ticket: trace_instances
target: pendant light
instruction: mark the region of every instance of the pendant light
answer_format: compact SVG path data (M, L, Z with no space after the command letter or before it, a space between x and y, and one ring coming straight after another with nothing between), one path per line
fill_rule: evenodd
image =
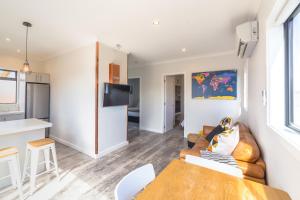
M28 22L23 22L23 24L26 28L26 56L25 61L21 70L22 72L27 73L27 72L30 73L31 71L30 65L29 65L27 52L28 40L28 28L33 26L32 25L32 24Z

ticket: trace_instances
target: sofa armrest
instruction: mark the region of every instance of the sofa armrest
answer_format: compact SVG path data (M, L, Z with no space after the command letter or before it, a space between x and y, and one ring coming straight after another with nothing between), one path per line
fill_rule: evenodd
M206 136L216 127L211 126L208 126L204 125L203 128L203 135Z
M200 157L200 150L197 151L196 149L184 149L180 151L180 156L179 154L180 160L185 160L185 156L187 155L191 155Z

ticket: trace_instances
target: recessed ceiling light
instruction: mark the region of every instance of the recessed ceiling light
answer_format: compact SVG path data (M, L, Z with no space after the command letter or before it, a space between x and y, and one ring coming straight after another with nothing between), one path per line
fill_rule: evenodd
M17 53L20 53L22 51L19 49L17 49Z
M181 50L182 52L186 52L188 50L186 48L182 48Z
M160 21L159 23L159 20L153 20L152 24L155 25L159 25Z
M10 42L12 40L9 38L4 39L7 41L5 42Z

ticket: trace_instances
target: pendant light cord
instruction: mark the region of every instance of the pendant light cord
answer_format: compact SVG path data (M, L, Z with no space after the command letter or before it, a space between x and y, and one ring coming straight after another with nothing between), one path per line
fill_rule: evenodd
M26 62L28 62L27 51L28 35L28 27L27 25L26 32Z

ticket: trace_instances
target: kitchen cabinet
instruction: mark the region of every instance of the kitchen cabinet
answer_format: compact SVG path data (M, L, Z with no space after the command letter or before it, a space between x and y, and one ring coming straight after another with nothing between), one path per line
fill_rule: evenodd
M44 83L50 83L50 75L46 73L42 73L32 72L31 73L27 73L26 76L26 82Z
M115 84L119 84L120 80L120 65L112 63L110 63L109 66L109 82Z

